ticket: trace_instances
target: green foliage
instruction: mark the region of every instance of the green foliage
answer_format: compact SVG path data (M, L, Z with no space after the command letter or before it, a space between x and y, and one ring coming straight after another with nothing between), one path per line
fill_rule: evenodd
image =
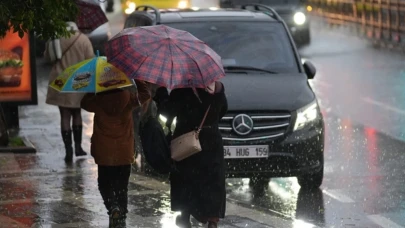
M18 146L25 146L25 144L23 140L19 137L13 137L11 138L10 139L9 146L17 147Z
M66 30L66 21L75 19L78 12L78 9L75 0L0 0L0 39L4 37L11 27L21 37L25 34L23 32L34 31L38 37L44 40L55 37L66 37L70 36L70 32Z

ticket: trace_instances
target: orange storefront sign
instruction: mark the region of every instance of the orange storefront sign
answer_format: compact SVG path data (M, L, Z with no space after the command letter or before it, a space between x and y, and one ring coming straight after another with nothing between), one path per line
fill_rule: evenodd
M31 45L32 45L30 34L25 33L23 38L20 38L17 33L8 32L4 38L0 40L0 102L11 102L31 104L36 103L36 86L35 67L35 59Z

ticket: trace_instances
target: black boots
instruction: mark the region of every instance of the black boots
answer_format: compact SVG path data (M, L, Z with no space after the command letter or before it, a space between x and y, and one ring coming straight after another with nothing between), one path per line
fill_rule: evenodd
M112 208L109 209L110 221L110 228L126 228L126 215L128 212L127 207L128 201L127 188L123 187L121 182L117 180L110 188L111 190L103 189L99 192L103 194L102 195L106 208Z
M66 152L65 161L69 163L73 161L73 157L72 138L72 130L67 130L69 131L62 130L61 132L63 141L64 143ZM82 125L77 125L79 126L73 126L73 136L75 143L75 155L78 156L84 156L88 154L83 150L81 146L82 138Z
M72 162L73 158L72 138L72 132L71 130L67 131L62 130L61 132L63 141L65 146L66 154L65 158L65 162L69 162L68 163Z
M88 154L83 150L81 145L82 139L82 125L77 125L72 127L73 129L73 135L75 143L75 155L78 156L84 156Z
M217 226L218 228L217 223L213 222L209 222L208 224L208 228L217 228Z
M129 179L131 171L131 165L115 166L102 166L98 165L98 187L104 203L108 212L110 220L110 227L117 227L121 228L125 227L126 216L128 212L128 187Z
M116 207L111 211L109 219L109 228L126 228L126 215L123 214L121 210L117 207Z
M108 211L109 219L109 228L126 228L126 213L127 215L126 205L118 205L119 203L123 203L116 200L115 193L111 190L113 189L104 189L99 187L104 203Z

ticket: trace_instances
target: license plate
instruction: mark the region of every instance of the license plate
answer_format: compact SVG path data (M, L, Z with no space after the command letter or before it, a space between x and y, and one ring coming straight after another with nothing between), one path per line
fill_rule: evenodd
M224 146L224 158L227 159L232 159L251 158L263 158L268 157L268 150L269 150L267 145L250 145L248 146Z

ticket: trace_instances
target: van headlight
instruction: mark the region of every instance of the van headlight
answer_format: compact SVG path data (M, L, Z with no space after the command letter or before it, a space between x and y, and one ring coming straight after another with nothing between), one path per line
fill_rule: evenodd
M161 120L163 124L164 122L164 125L167 121L167 118L165 116L161 115L159 115L160 122Z
M308 124L317 119L319 114L318 113L318 105L316 101L315 99L315 101L298 110L297 111L297 116L294 127L294 131L299 130L306 126Z
M166 125L167 119L168 121L167 117L164 116L160 114L159 117L160 122L164 125ZM174 125L175 127L176 123L177 118L175 117L172 122L172 127Z
M304 13L300 12L296 12L293 17L294 23L298 25L303 25L306 21L306 15Z
M178 4L178 8L183 9L188 7L188 1L182 0L183 1L179 1Z

